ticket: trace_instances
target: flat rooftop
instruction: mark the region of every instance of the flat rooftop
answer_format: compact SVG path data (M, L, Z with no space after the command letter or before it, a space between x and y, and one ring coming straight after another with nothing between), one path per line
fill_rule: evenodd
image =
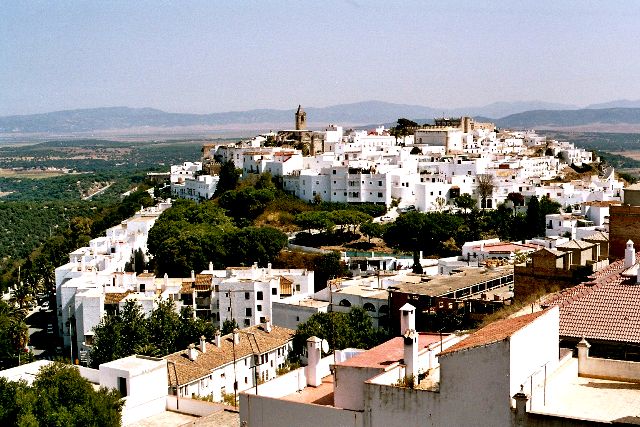
M388 294L386 289L371 288L371 287L364 285L351 285L340 289L335 291L335 294L352 295L368 298L388 300Z
M461 272L446 276L437 276L418 283L398 283L395 287L398 291L410 294L430 296L434 297L443 295L456 290L463 289L481 283L489 281L513 274L513 266L504 266L506 267L488 268L466 268Z
M306 386L301 390L282 397L282 400L304 403L309 403L328 406L334 406L334 391L333 374L322 378L322 384L317 387ZM258 387L258 395L259 393L259 386Z
M547 394L545 403L543 388L535 389L531 400L531 412L558 415L581 419L611 422L616 420L623 421L633 424L640 424L640 383L635 383L578 377L578 360L574 358L564 363L548 380L546 390Z
M385 369L402 360L404 356L404 341L403 337L396 337L386 342L361 353L343 362L335 364L341 366L369 368L376 368ZM439 333L419 333L418 346L419 352L430 345L440 341L441 337ZM442 339L450 335L448 334L443 334Z

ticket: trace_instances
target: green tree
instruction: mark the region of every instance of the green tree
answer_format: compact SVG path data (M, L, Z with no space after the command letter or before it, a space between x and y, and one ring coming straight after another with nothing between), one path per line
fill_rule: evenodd
M327 340L332 351L351 347L355 348L368 349L388 339L386 333L373 327L371 318L362 307L353 307L346 313L338 312L318 313L314 314L305 322L299 324L293 340L293 353L297 355L303 354L301 349L305 348L307 339L312 336Z
M179 316L175 310L175 303L169 299L159 299L155 307L148 320L148 330L149 340L160 353L164 355L169 354L178 350L176 346L181 330L181 321Z
M371 238L379 238L383 236L386 227L382 224L371 221L367 221L362 223L359 228L361 233L368 237L369 244L371 242Z
M225 319L223 323L221 333L222 335L226 335L232 332L233 332L234 329L238 329L239 327L235 319Z
M544 223L540 225L541 212L540 208L540 204L537 196L532 196L529 200L527 205L526 218L526 224L528 232L528 237L534 237L540 235L541 227L543 231Z
M33 384L33 388L38 397L34 410L35 417L41 425L98 426L121 426L121 413L124 402L117 391L102 387L96 391L90 383L82 377L76 367L59 363L53 363L44 367L39 371Z
M214 196L214 197L218 197L228 191L235 190L237 187L240 179L241 171L235 167L233 160L228 160L222 164L219 174L219 179Z
M464 193L455 198L454 204L457 208L461 209L464 214L476 208L477 203L475 199L468 193Z

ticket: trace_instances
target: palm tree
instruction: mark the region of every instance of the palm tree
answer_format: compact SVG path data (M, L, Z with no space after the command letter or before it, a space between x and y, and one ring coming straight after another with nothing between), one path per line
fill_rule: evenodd
M31 303L34 299L34 294L32 288L21 281L15 288L12 293L10 301L14 304L17 304L20 309L23 309Z

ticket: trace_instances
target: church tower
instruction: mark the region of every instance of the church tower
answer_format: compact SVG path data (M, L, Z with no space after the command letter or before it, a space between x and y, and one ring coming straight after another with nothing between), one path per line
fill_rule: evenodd
M306 113L302 108L300 104L295 114L295 129L298 130L306 130L307 125L306 124Z

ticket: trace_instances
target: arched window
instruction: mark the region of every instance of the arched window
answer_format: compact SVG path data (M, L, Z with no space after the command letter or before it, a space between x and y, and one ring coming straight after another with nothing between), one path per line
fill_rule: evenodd
M384 305L380 306L379 310L378 310L380 314L388 314L389 310L387 305Z
M363 309L370 312L374 312L376 311L375 306L371 303L365 303L363 307Z
M344 299L339 302L339 304L340 306L349 307L351 306L351 303L346 299Z

